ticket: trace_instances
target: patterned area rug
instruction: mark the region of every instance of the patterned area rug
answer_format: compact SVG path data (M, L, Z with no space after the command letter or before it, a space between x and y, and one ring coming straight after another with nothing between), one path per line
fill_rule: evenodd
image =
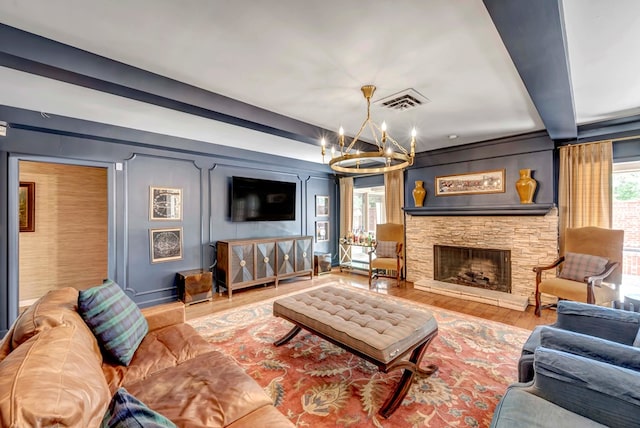
M399 380L401 372L397 370L386 374L379 372L375 366L303 330L286 345L277 348L271 344L290 330L292 324L272 315L273 299L189 321L205 338L225 353L232 356L270 395L279 410L298 426L323 427L343 426L354 427L488 427L495 408L507 386L517 379L517 363L522 345L530 333L526 330L389 296L376 294L377 298L394 300L408 307L420 307L433 313L439 325L439 333L423 357L422 366L435 362L440 369L430 377L416 376L409 392L398 410L387 420L377 415L377 411ZM368 292L352 288L358 292Z

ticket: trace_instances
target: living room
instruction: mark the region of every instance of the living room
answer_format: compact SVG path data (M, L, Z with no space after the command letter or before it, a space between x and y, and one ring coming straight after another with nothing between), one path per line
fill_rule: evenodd
M351 174L336 173L328 166L332 146L339 151L340 126L350 142L367 112L359 87L376 83L372 117L379 123L386 119L392 135L408 147L411 124L417 128L415 159L402 173L402 221L405 229L404 270L408 287L434 277L434 245L510 250L510 294L526 301L520 328L555 322L555 311L544 309L541 319L534 316L536 281L532 268L557 258L562 216L560 148L608 140L614 166L640 159L637 65L629 58L634 50L637 4L626 0L611 8L596 1L513 2L473 1L463 4L401 2L396 6L370 5L363 18L360 6L338 3L301 6L294 2L243 5L175 6L140 2L129 6L83 5L70 0L56 6L39 1L0 5L0 160L0 197L7 209L0 213L0 305L0 335L5 335L22 310L50 290L68 286L84 289L113 278L143 310L177 301L176 273L192 270L212 271L218 241L311 236L313 253L331 254L331 276L286 280L275 289L257 287L235 293L231 304L224 296L187 308L187 316L210 314L275 296L333 278L365 289L366 275L337 273L343 229L340 179ZM233 221L233 177L294 185L295 203L291 220ZM501 192L446 194L438 186L439 179L481 172L498 172L504 178ZM468 301L421 292L447 308L492 319L521 316ZM374 102L410 87L427 98L423 105L406 113L386 112ZM33 221L24 227L17 215L23 183L34 183ZM522 170L530 170L537 184L532 204L522 204L515 187ZM182 211L153 217L154 197L178 199ZM354 187L384 186L384 176L355 174ZM380 292L402 297L406 290L387 280L379 282ZM416 181L423 181L427 193L422 206L416 206L412 194ZM412 20L411 31L393 30L393 25ZM326 213L317 214L318 197L327 198ZM374 147L376 142L363 134L362 150ZM161 255L161 251L174 240L176 253ZM322 136L330 143L323 160ZM596 24L602 33L596 36L588 30Z

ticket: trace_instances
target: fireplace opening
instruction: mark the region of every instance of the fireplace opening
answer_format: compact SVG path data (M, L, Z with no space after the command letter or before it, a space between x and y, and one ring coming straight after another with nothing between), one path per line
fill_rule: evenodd
M492 290L511 293L511 258L510 250L489 249L477 248L434 245L434 279L440 281Z

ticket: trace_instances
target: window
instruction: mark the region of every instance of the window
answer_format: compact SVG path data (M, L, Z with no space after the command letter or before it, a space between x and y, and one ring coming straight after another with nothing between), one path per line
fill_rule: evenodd
M385 193L384 186L354 188L353 195L353 233L357 234L363 233L367 235L371 234L374 238L377 224L385 223L386 219L385 214ZM352 247L352 258L357 259L368 259L367 251L369 249L365 247Z
M384 186L376 187L358 188L354 189L353 198L353 223L354 233L364 232L366 234L371 233L375 236L376 225L385 222L385 196Z
M640 162L630 162L626 163L614 163L613 176L612 225L614 229L621 229L625 230L624 241L623 266L623 295L628 287L640 288Z

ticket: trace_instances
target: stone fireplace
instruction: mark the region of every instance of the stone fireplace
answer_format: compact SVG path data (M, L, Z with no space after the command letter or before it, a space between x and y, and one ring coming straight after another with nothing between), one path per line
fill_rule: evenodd
M440 245L434 245L434 279L441 281L473 287L511 293L511 269L510 250L464 247Z
M557 208L553 208L545 215L466 216L456 216L406 215L406 263L408 280L415 283L415 288L419 288L419 281L436 281L435 271L434 246L439 246L495 249L509 251L511 276L510 289L511 295L527 299L530 304L534 304L535 281L534 266L548 264L557 258L558 232L558 215ZM484 265L467 271L473 276L480 276L477 272L483 272L481 282L489 276ZM509 290L502 290L501 295L509 296ZM464 285L457 285L455 287L467 287Z

